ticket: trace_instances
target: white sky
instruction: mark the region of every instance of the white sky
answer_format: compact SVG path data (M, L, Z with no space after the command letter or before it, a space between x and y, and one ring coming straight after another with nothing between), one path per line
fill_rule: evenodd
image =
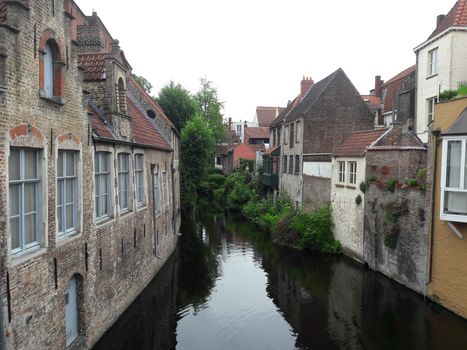
M362 94L367 94L374 85L374 75L380 75L386 81L415 62L414 47L426 40L435 28L436 16L449 11L457 0L327 0L234 0L134 0L130 1L102 0L75 0L85 14L90 15L95 9L114 39L118 39L135 74L145 76L154 86L152 93L157 95L161 87L172 80L195 93L199 87L199 78L206 76L218 89L221 100L225 102L224 116L235 120L252 120L257 105L272 106L284 106L298 94L302 76L310 76L317 82L341 66Z

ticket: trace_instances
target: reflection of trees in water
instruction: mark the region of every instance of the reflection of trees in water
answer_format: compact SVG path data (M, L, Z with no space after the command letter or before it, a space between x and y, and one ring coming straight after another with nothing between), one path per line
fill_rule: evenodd
M176 344L176 321L175 317L177 309L176 298L178 287L178 258L176 252L166 263L157 275L104 336L99 341L94 348L96 350L105 350L109 349L116 350L149 350L158 349L163 350L174 349Z

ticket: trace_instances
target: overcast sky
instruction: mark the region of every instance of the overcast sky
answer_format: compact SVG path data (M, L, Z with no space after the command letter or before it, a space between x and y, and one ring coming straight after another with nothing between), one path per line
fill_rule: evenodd
M299 93L299 87L302 76L310 76L317 82L341 66L360 92L365 95L374 85L374 75L381 75L385 81L415 63L414 47L426 40L435 28L436 15L449 12L456 0L327 0L320 1L312 0L231 0L137 0L127 1L105 0L75 0L85 14L90 15L95 9L114 39L118 39L135 74L144 76L154 85L153 94L157 95L161 87L172 80L195 93L199 87L199 78L205 76L214 83L225 106L224 115L236 121L253 119L256 106L284 106Z

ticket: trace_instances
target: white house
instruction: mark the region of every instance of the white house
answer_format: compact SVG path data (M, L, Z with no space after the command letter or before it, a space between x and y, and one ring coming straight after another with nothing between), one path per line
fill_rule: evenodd
M435 118L434 111L434 106L438 99L439 93L445 90L452 89L457 89L459 84L467 81L467 0L458 0L450 12L446 15L439 15L437 18L437 24L436 28L426 41L421 44L414 49L417 59L417 88L416 117L415 130L419 138L426 143L428 139L429 126Z

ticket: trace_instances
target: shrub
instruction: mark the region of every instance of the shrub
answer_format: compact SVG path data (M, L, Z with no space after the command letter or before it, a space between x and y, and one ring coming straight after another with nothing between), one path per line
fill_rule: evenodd
M466 96L467 94L467 82L463 81L465 82L460 82L458 86L458 90L457 91L459 96Z
M391 192L394 192L394 190L399 181L399 179L395 178L390 178L384 184L386 189Z
M361 182L359 186L360 190L364 193L366 192L367 188L367 183L365 182Z
M413 178L410 178L406 180L407 185L412 186L417 186L418 182L417 184L417 179Z
M227 194L226 203L229 209L236 211L240 211L245 204L253 198L255 194L253 190L247 186L248 185L242 182L236 182L231 192Z
M355 198L355 202L358 206L359 205L362 203L362 199L361 195L357 195L356 200Z
M339 252L341 247L340 242L334 239L332 232L332 222L331 209L328 205L317 209L312 213L306 213L302 212L297 214L292 220L291 227L301 234L300 247L303 249L317 250L326 253L335 253Z
M443 90L439 95L439 100L442 101L446 101L451 99L457 96L458 95L458 91L456 90Z
M377 176L375 175L370 175L367 180L369 183L377 181Z

